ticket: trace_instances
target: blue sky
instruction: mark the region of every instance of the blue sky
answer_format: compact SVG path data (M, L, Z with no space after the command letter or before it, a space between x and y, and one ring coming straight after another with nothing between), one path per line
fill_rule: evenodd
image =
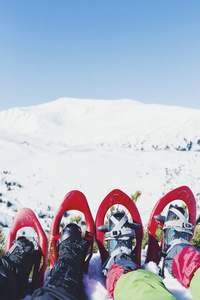
M94 0L9 0L5 1L0 0L0 110L18 106L28 106L48 102L61 97L71 97L97 99L116 99L127 98L147 103L154 103L186 106L200 109L200 0L186 0Z

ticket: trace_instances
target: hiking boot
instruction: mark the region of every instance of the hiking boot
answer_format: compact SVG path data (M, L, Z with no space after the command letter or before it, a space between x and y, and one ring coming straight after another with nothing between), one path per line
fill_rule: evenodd
M54 292L56 296L56 291L55 287L59 287L64 288L67 293L73 295L77 299L84 299L83 273L83 266L87 251L87 242L82 237L81 233L81 229L77 224L71 223L64 228L62 236L58 242L58 259L55 263L45 283L44 290L49 288L54 288Z
M70 248L73 247L73 243L78 244L83 241L82 236L82 231L80 227L77 224L73 223L68 223L63 230L62 236L61 237L58 241L57 245L58 249L58 256L61 257L66 254L66 248Z
M187 219L187 215L184 211L182 207L170 205L167 216L164 223L163 230L163 253L167 252L170 247L171 246L179 241L182 242L189 242L191 237L193 234L193 230L194 226Z
M24 237L19 237L18 239L13 242L13 246L7 251L5 255L0 258L0 264L2 273L4 269L6 276L6 277L10 277L10 273L16 278L17 286L17 294L19 299L23 298L28 294L29 290L28 282L29 280L29 276L33 266L34 258L34 246L32 242L26 238Z
M109 224L98 227L98 230L105 232L105 241L107 241L107 246L109 254L109 258L105 263L102 270L103 275L107 276L107 274L113 264L116 263L122 266L125 271L138 269L136 265L137 259L134 254L133 256L132 250L133 248L132 243L135 236L135 231L140 225L137 223L130 223L127 216L125 212L117 210L113 212L112 211L109 220Z

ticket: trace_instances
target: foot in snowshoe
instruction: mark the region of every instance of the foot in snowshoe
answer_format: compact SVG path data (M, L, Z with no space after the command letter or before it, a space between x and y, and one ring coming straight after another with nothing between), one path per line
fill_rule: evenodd
M102 273L106 276L112 265L116 263L123 267L125 272L138 269L136 257L132 253L132 242L135 237L135 231L140 225L137 223L129 223L128 218L125 212L116 210L116 211L112 212L109 220L109 224L98 227L99 231L105 232L105 241L107 241L107 246L109 254L109 258L108 259L103 266Z
M84 289L82 281L83 277L83 266L84 262L87 252L87 242L82 237L82 232L80 227L74 223L70 223L64 228L63 233L57 244L59 254L58 259L55 263L46 281L43 289L54 286L61 287L63 288L78 299L79 299L80 295L84 293Z
M155 219L163 223L164 224L163 229L163 250L162 248L163 253L167 253L175 244L184 243L188 244L193 233L193 228L194 228L193 224L190 223L187 218L187 214L182 207L175 205L176 206L170 205L168 212L166 217L159 215L160 216L155 216Z
M82 231L80 227L74 223L70 223L68 224L67 224L63 231L61 238L60 238L57 243L58 251L59 258L65 255L66 253L66 249L70 248L71 250L74 246L73 245L81 243L83 239L82 238Z
M19 299L24 298L29 291L28 288L28 284L29 276L33 266L34 262L34 246L32 242L25 237L19 237L17 240L13 241L13 246L7 251L5 255L0 258L0 273L5 272L4 277L9 277L10 276L10 272L12 272L16 279L18 289L17 290L17 294Z
M159 254L164 258L160 273L164 277L164 272L165 266L168 270L171 275L172 273L172 263L175 256L178 253L185 247L191 246L190 239L193 234L193 230L194 226L189 222L187 218L187 214L182 207L175 205L176 206L170 205L168 212L166 217L159 215L154 217L156 220L164 224L163 227L163 243L162 250Z

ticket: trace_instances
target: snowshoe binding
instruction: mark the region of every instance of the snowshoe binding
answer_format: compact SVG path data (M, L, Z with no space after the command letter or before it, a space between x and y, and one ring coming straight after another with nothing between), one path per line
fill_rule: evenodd
M165 253L176 243L182 242L190 244L189 242L192 235L193 235L193 231L194 225L187 220L187 213L185 213L182 207L170 205L166 219L164 223L163 230L163 243L162 252Z
M102 273L106 276L111 267L115 263L117 263L123 267L126 271L131 269L133 270L137 269L136 264L138 264L136 254L132 253L133 245L133 240L135 237L135 229L137 229L141 226L137 223L130 223L126 214L125 211L114 210L111 214L108 225L99 226L98 229L100 231L105 232L105 240L107 243L107 248L109 253L109 257L103 266Z
M125 212L123 211L115 210L117 211L112 211L109 220L109 224L107 225L100 226L99 225L98 230L106 233L105 234L104 238L106 242L107 240L107 248L110 256L117 248L124 246L132 251L132 242L135 237L135 229L139 228L140 225L137 223L130 223L128 222L128 218Z

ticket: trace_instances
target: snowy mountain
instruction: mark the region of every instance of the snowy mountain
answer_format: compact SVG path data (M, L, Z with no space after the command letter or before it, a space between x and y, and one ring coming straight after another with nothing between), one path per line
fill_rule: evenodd
M65 194L74 189L82 191L88 200L94 219L99 205L103 199L111 190L118 188L130 196L137 190L143 192L137 203L144 226L147 226L148 218L153 207L159 198L171 190L182 185L188 185L193 192L199 205L200 199L200 177L199 173L200 161L200 110L178 107L149 104L148 105L132 100L95 100L62 98L52 102L36 106L20 108L15 108L0 112L0 173L1 177L0 186L0 219L3 226L10 226L13 217L18 209L26 206L34 210L44 228L48 231L53 216Z

